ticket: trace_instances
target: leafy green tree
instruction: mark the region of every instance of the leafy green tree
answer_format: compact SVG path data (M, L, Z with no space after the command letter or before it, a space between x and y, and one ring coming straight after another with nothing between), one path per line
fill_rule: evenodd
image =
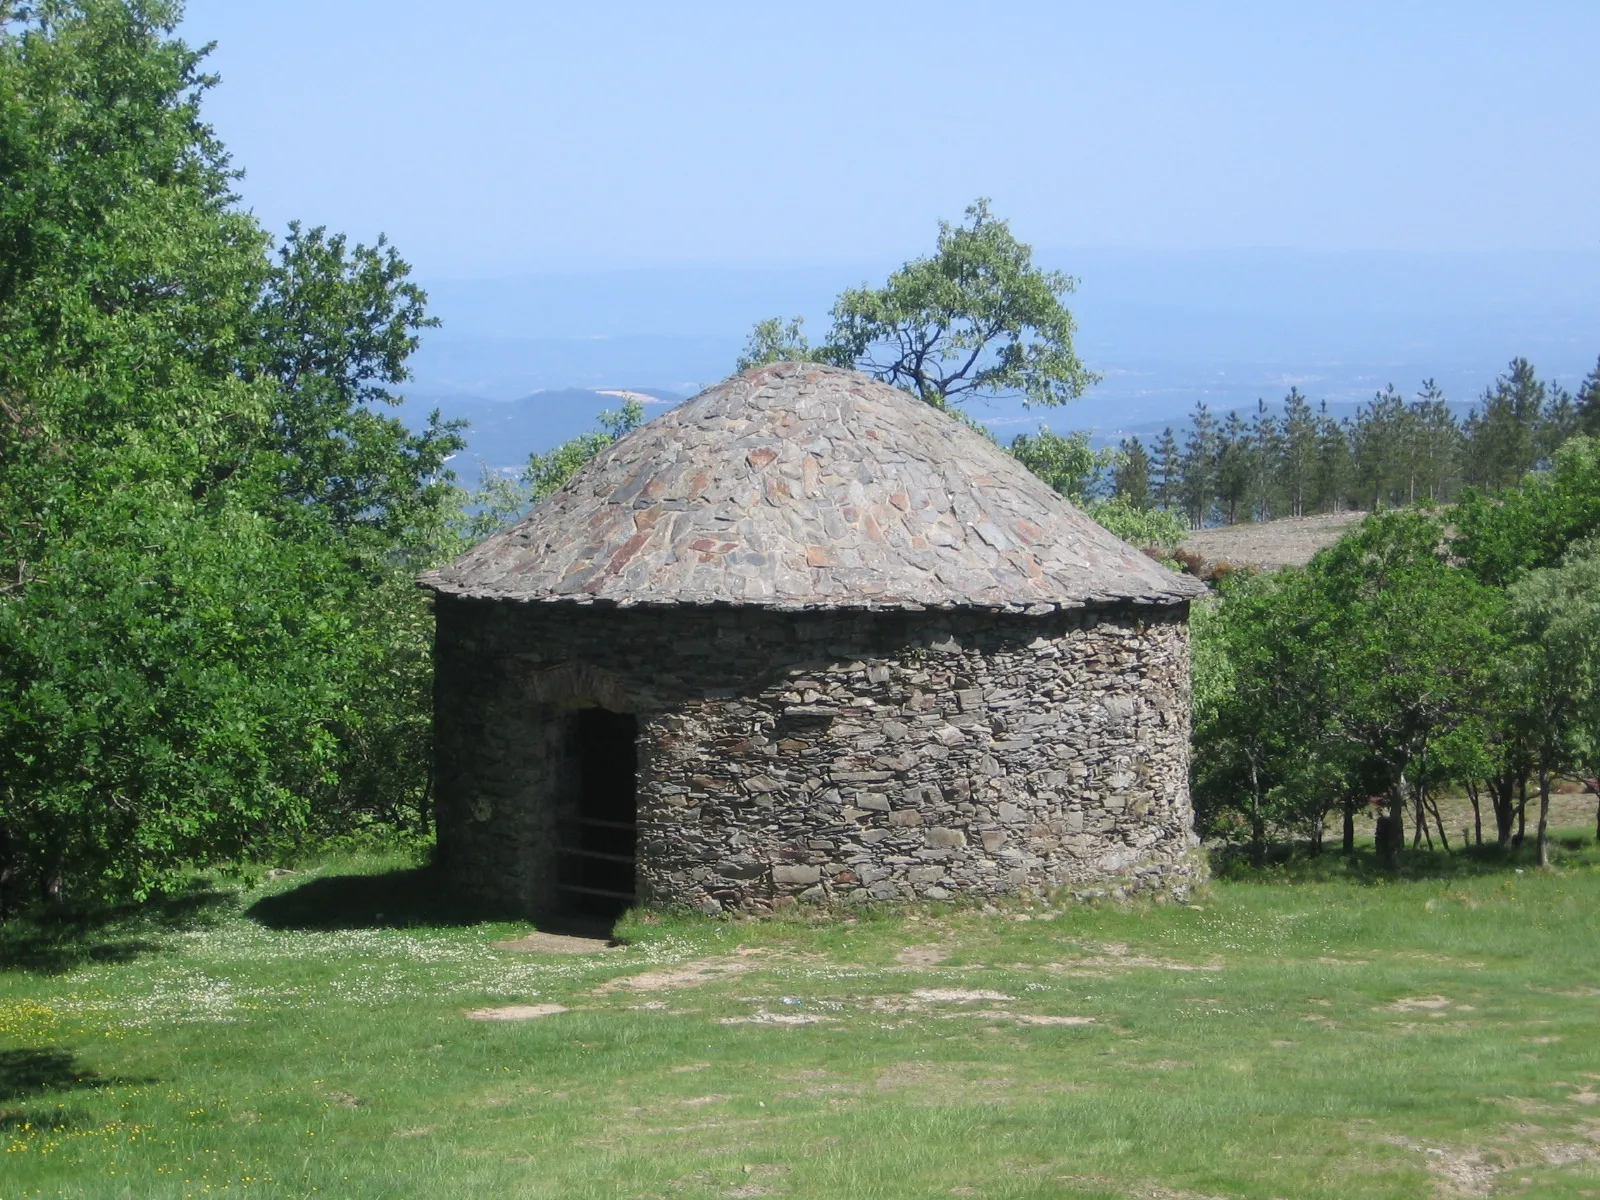
M1102 526L1129 544L1144 550L1170 566L1176 566L1175 551L1188 532L1187 524L1173 512L1152 508L1137 508L1119 496L1106 500L1090 500L1085 505L1085 512Z
M804 317L796 316L786 322L777 316L757 322L748 338L746 346L736 363L736 370L741 372L754 367L782 361L832 361L834 357L827 347L812 347L804 331Z
M1517 708L1516 719L1526 727L1534 754L1539 788L1538 859L1542 867L1550 866L1548 827L1551 780L1557 772L1578 770L1600 761L1600 541L1590 541L1572 549L1560 567L1534 570L1516 581L1509 590L1508 616L1513 638L1504 675Z
M630 395L621 410L602 412L599 417L601 430L580 435L545 453L532 454L521 478L533 503L561 489L576 472L596 455L643 423L644 411L642 404Z
M1036 435L1018 434L1010 446L1010 453L1056 491L1079 506L1100 489L1102 477L1115 461L1115 450L1094 450L1086 433L1074 432L1063 437L1042 424Z
M1470 717L1487 687L1498 644L1494 631L1501 596L1443 557L1444 528L1434 519L1404 510L1371 516L1357 530L1317 556L1308 570L1328 619L1318 635L1330 646L1324 705L1337 737L1345 741L1352 756L1372 765L1389 796L1392 837L1403 829L1406 806L1432 744Z
M1320 740L1318 698L1322 693L1325 645L1318 633L1328 620L1306 574L1291 570L1274 575L1230 577L1221 584L1219 599L1194 608L1194 793L1200 820L1210 831L1225 831L1230 815L1242 817L1253 860L1264 861L1271 826L1305 823L1307 806L1320 809L1326 788L1303 786Z
M7 663L0 685L0 756L5 784L0 799L0 870L9 907L31 895L144 895L183 865L263 852L298 840L313 818L307 798L335 782L342 754L335 725L343 708L338 683L354 630L348 615L346 575L335 553L278 537L270 522L232 502L202 517L181 508L164 511L135 490L111 497L50 558L48 576L31 587L25 602L0 605L0 636Z
M349 245L343 235L329 235L322 226L307 230L292 222L256 307L255 343L247 349L246 377L265 377L277 383L266 443L277 461L262 458L265 469L277 468L271 489L291 511L308 506L343 532L370 528L386 546L418 529L436 525L438 513L450 502L450 483L441 476L446 461L466 444L458 433L462 423L444 423L435 409L424 432L416 433L375 406L400 403L392 388L409 378L407 360L419 345L419 331L439 324L426 315L426 294L409 280L409 267L381 236L375 246Z
M1571 439L1557 451L1549 471L1530 473L1519 486L1493 495L1469 488L1450 514L1456 531L1452 549L1482 582L1499 587L1507 586L1526 570L1555 567L1573 543L1600 532L1600 439L1579 436Z
M427 803L428 610L409 573L444 545L455 498L441 472L456 435L440 423L415 436L379 412L428 319L394 252L293 227L277 260L262 229L235 205L236 172L199 111L210 86L202 55L175 37L179 8L162 0L51 0L28 9L0 3L0 526L0 908L43 895L143 895L191 864L268 851L318 830L376 819L416 821Z
M934 255L907 262L879 288L864 286L843 291L832 309L833 324L826 345L813 348L806 341L798 318L786 324L776 318L758 323L740 360L741 367L786 358L812 358L860 368L937 406L957 405L977 394L1021 393L1026 403L1053 406L1073 400L1099 378L1081 363L1072 345L1075 323L1062 299L1075 289L1076 281L1066 273L1046 271L1033 264L1031 247L1017 240L1006 221L992 216L987 199L979 199L967 209L963 224L941 222Z

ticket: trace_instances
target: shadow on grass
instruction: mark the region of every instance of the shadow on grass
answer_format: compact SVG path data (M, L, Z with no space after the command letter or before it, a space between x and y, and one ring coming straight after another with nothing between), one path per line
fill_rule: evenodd
M45 905L0 924L0 971L21 970L42 974L58 974L89 963L123 963L163 948L157 936L213 926L225 917L236 897L234 892L206 886L173 895L152 897L141 903L102 907L52 908Z
M1497 845L1455 847L1452 851L1422 848L1404 850L1396 867L1380 861L1371 845L1358 845L1353 855L1332 848L1313 855L1305 845L1276 845L1269 847L1265 862L1256 863L1246 845L1223 845L1209 850L1213 878L1238 882L1284 883L1289 882L1337 882L1376 884L1407 880L1445 880L1479 878L1537 869L1537 848L1531 837L1521 844L1502 849ZM1600 865L1600 849L1593 838L1562 834L1551 838L1552 864L1559 869Z
M525 915L464 900L431 865L386 871L322 876L255 902L244 915L264 926L278 931L323 931L406 928L473 925L487 921L526 921ZM551 914L532 922L540 932L612 940L618 920L574 914Z
M10 1102L32 1100L50 1094L98 1089L119 1084L136 1082L148 1084L150 1080L133 1081L106 1077L80 1068L75 1054L56 1048L25 1048L0 1051L0 1132L30 1130L61 1130L90 1123L90 1118L84 1112L61 1105L51 1108L14 1109L5 1107Z
M432 867L419 867L368 874L327 875L259 900L246 911L246 916L271 929L287 931L321 931L473 924L497 915L450 898Z
M43 1093L100 1088L112 1083L93 1072L79 1069L76 1054L56 1048L26 1048L0 1051L0 1103L32 1097Z

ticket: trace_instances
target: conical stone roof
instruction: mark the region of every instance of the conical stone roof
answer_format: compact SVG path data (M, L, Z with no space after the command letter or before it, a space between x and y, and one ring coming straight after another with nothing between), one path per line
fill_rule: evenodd
M486 540L422 582L439 592L468 597L626 605L731 604L786 609L972 608L1037 612L1120 602L1167 604L1186 600L1203 590L1197 581L1166 570L1080 513L1002 449L920 399L861 374L811 363L781 363L744 372L688 401L608 447L519 524Z

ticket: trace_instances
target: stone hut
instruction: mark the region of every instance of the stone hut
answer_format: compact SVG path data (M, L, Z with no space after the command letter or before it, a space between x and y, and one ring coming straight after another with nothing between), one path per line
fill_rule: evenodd
M439 862L454 886L481 903L518 914L613 913L634 902L753 912L797 901L833 905L917 898L979 897L1060 888L1182 893L1196 880L1188 784L1188 605L1200 585L1165 569L1080 514L996 445L924 402L863 375L807 362L747 370L617 441L523 520L422 581L436 593L436 785Z

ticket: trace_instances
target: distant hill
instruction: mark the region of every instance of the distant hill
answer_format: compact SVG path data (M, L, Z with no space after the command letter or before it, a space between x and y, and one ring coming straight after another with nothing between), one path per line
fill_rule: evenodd
M1433 377L1461 414L1514 355L1528 356L1543 378L1575 387L1600 354L1600 254L1594 251L1461 254L1319 253L1272 250L1181 252L1043 249L1039 261L1079 276L1079 290L1068 300L1079 326L1076 348L1104 381L1066 409L1027 410L1016 398L974 403L969 410L1004 442L1045 422L1057 431L1090 430L1101 445L1134 433L1147 440L1169 423L1179 430L1198 399L1219 415L1252 412L1259 397L1276 406L1292 385L1343 417L1391 382L1409 399L1424 377ZM803 313L814 336L825 334L832 300L843 287L882 279L897 263L886 262L764 269L687 267L428 282L432 307L445 324L423 337L405 419L419 421L431 404L481 425L470 453L509 467L587 428L608 403L594 392L653 380L640 390L668 398L684 398L729 374L754 321Z
M573 437L597 428L601 412L620 409L625 401L622 396L589 389L567 388L541 391L504 401L466 395L408 395L400 416L415 428L436 407L446 419L467 419L468 447L450 464L460 479L470 485L478 480L480 460L489 470L512 474L521 470L531 453L545 451ZM639 394L649 418L688 397L663 388L614 389Z

